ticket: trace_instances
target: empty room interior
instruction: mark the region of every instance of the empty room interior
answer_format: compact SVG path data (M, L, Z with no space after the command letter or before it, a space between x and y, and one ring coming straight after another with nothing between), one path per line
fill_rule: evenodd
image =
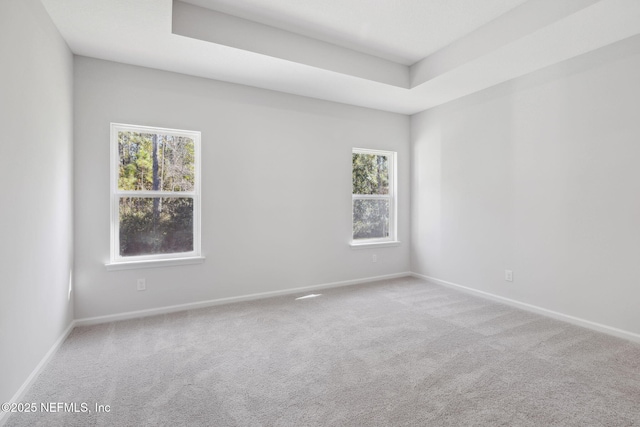
M0 0L0 121L3 131L0 170L2 180L0 320L0 425L206 425L223 426L399 425L640 426L640 1L636 0L135 0Z

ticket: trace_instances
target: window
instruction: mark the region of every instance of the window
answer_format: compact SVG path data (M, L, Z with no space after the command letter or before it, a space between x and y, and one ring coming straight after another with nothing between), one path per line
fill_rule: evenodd
M111 264L141 261L157 261L200 257L200 181L199 177L200 147L200 132L115 124L111 124L111 186L112 190L111 231Z
M395 165L395 152L361 149L353 149L352 154L352 216L353 240L354 244L378 243L395 241L396 235Z

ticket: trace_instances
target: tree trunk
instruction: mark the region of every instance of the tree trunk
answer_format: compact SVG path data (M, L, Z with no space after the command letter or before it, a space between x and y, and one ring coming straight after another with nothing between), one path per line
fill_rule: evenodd
M156 191L159 190L159 185L160 181L159 178L158 147L158 135L153 133L152 140L152 154L153 166L152 171L153 175L152 184L152 190ZM159 203L160 199L156 197L157 198L153 198L153 218L154 230L155 232L158 223L159 217Z

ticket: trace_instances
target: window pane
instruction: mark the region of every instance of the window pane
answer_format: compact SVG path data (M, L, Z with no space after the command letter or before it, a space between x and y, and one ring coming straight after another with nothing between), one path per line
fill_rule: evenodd
M120 256L130 256L189 252L193 250L193 198L156 198L122 197L119 203L119 222Z
M183 191L193 191L195 179L194 170L195 158L194 141L188 137L159 134L152 134L127 131L119 131L118 136L118 189L126 191L144 190Z
M389 194L389 160L387 156L383 155L356 153L352 153L352 175L353 187L352 194L371 195L376 194L378 195Z
M389 236L389 200L385 199L355 199L353 202L353 239L384 238Z

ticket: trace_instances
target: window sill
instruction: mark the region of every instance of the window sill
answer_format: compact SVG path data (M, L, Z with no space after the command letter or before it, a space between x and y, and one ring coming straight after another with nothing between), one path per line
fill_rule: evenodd
M155 260L131 261L112 263L106 263L105 266L108 271L112 271L134 269L148 268L165 267L204 263L205 257L201 256L196 257L182 258Z
M361 243L351 241L350 245L352 249L363 249L372 248L393 247L400 246L401 242L399 241L393 241L371 242L365 242Z

